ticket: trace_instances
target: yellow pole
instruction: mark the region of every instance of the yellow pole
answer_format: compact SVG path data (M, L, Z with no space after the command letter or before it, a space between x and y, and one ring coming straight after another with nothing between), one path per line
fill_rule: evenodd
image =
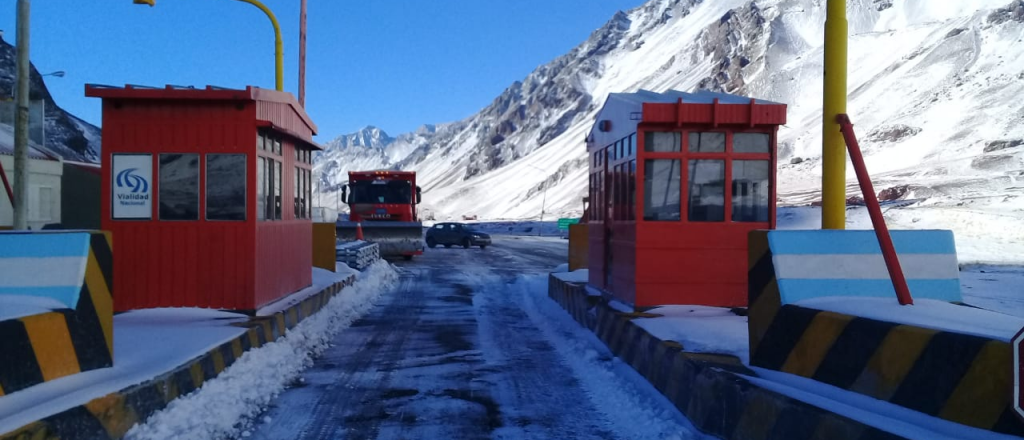
M846 15L846 0L828 0L825 29L823 124L822 167L823 165L822 186L822 229L844 229L846 221L845 217L846 197L845 189L846 179L846 146L836 119L836 115L846 113L847 107L848 22Z
M274 28L275 34L276 78L276 90L280 91L284 91L283 68L283 45L279 23L274 15L269 8L257 0L238 0L240 1L254 5L263 11L271 21Z
M271 21L275 32L276 83L276 90L280 91L284 91L283 68L283 45L279 23L274 15L269 8L257 0L238 0L240 1L254 5L263 11ZM143 4L151 6L155 6L155 0L133 0L133 4Z

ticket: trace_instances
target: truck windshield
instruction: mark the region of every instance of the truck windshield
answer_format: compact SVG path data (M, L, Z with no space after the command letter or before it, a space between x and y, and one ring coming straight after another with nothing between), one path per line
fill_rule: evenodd
M363 181L351 182L349 185L351 192L349 199L349 204L407 204L411 203L412 192L410 182L399 180L388 181L378 180L376 181Z

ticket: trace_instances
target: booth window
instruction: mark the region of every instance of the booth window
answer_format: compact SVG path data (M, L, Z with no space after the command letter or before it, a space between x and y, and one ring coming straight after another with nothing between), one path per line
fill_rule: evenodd
M769 222L770 200L770 162L766 160L733 160L732 165L732 220L736 222Z
M246 154L206 154L206 220L244 221L246 217Z
M261 174L258 178L257 186L258 210L263 214L257 217L261 220L281 220L281 175L282 169L281 162L268 158L259 158L259 167Z
M646 132L645 137L645 152L677 152L681 151L681 134L677 132Z
M199 220L199 154L159 154L159 212L161 220Z
M688 151L696 153L718 153L725 152L725 146L726 140L725 133L717 132L690 132L688 138Z
M308 218L306 204L306 195L308 186L307 171L299 167L295 167L294 204L294 210L295 218L300 219Z
M282 220L282 163L278 161L274 161L274 193L273 191L274 197L274 220Z
M305 171L306 182L305 205L307 214L307 218L312 218L312 173L310 169Z
M763 133L733 133L733 152L738 153L770 153L770 139L769 134Z
M628 178L629 192L629 207L628 220L635 220L636 206L636 160L631 160L629 164L629 174Z
M256 201L257 220L266 220L267 216L266 214L267 178L266 164L267 159L258 156L257 165Z
M680 160L676 159L645 160L645 182L644 221L679 221L681 217L680 195Z
M689 177L688 184L689 197L688 210L688 219L692 222L717 222L724 221L724 212L725 160L690 160L688 164Z

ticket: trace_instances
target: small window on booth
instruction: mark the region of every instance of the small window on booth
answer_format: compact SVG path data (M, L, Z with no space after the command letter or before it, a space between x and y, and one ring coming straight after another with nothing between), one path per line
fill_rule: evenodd
M258 130L257 143L257 150L261 150L265 151L266 149L266 135L264 131L260 130L259 132Z
M725 133L715 132L690 132L688 138L688 151L696 153L718 153L725 152L725 146L726 140Z
M634 133L629 136L628 144L627 155L631 157L635 154L636 150L636 139L637 135L638 134Z
M680 160L674 159L645 160L645 180L644 221L677 221L681 220L680 191Z
M257 179L256 188L257 220L267 220L267 215L266 205L267 203L267 186L268 176L266 163L268 159L261 157L257 157Z
M629 164L630 167L628 179L629 189L629 207L628 220L635 220L636 206L636 161L632 160Z
M736 222L769 222L771 188L770 187L770 176L771 166L768 160L733 160L732 165L732 220Z
M724 202L725 162L721 160L690 160L688 164L689 177L688 186L689 195L688 210L688 219L692 222L719 222L724 221Z
M681 134L677 132L646 132L645 137L645 145L644 147L646 152L677 152L681 151Z
M246 217L246 154L207 154L206 159L206 220L244 221Z
M199 154L159 154L159 184L158 195L160 220L186 221L199 219Z
M770 136L765 133L735 133L733 136L733 153L770 153Z
M278 161L274 161L274 215L275 220L282 220L282 192L283 188L282 183L282 163Z

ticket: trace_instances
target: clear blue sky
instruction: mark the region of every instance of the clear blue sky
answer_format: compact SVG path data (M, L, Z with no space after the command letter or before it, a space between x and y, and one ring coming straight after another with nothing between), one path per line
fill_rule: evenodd
M643 0L308 0L307 109L320 129L318 139L322 141L373 124L396 136L426 123L443 123L468 117L490 103L505 87L582 42L616 12L643 4ZM65 78L46 77L48 86L60 106L99 126L100 100L83 96L85 83L163 85L274 86L273 35L270 23L258 9L242 2L226 0L157 0L157 6L133 5L130 0L75 1L49 0L32 2L31 59L42 73L59 70L68 72ZM298 25L299 0L264 0L281 22L285 48L285 88L297 95ZM0 28L9 44L15 41L15 2L10 1L0 13Z

